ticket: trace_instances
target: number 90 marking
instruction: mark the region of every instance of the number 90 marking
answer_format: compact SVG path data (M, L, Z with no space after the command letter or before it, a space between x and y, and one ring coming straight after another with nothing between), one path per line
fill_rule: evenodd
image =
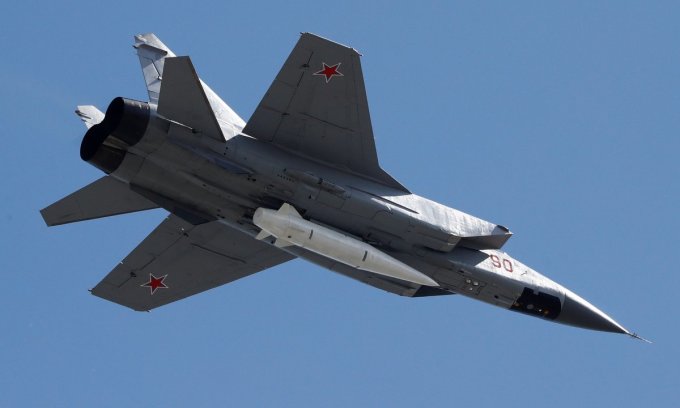
M490 258L493 266L497 268L502 268L506 271L510 273L514 272L513 271L513 264L511 260L503 258L502 260L496 255L490 255Z

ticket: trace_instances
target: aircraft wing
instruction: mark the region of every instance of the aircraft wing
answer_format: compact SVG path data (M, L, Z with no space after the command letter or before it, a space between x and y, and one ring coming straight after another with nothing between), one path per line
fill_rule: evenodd
M379 167L360 61L360 55L356 50L308 33L303 33L267 92L243 130L247 135L276 144L286 149L344 170L348 170L394 188L407 192L406 188Z
M138 311L146 311L236 280L295 258L293 256L221 223L215 222L194 226L171 214L92 290L92 294Z

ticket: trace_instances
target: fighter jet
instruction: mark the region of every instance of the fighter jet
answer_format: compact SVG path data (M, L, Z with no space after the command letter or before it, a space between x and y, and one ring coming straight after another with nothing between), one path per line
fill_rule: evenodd
M363 283L401 296L416 297L458 294L516 312L571 326L638 337L581 297L500 250L512 234L507 228L418 196L388 174L379 165L370 118L359 53L355 49L304 32L250 119L246 123L198 76L189 56L177 56L153 34L136 35L134 44L148 92L148 102L118 97L112 100L104 114L94 106L79 106L76 112L88 128L80 148L80 158L104 172L105 176L40 211L45 221L50 226L157 208L167 209L170 215L90 292L97 296L138 311L147 311L245 277L298 257Z

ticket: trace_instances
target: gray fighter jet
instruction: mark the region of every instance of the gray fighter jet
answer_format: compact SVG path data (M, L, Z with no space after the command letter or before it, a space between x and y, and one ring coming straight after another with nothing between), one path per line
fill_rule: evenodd
M93 106L79 106L76 112L88 128L81 145L80 158L106 173L102 178L40 211L49 226L162 207L171 214L91 291L95 295L139 311L146 311L247 276L298 257L377 288L403 296L413 297L458 294L539 318L588 329L635 335L584 299L500 250L512 234L508 229L415 195L381 168L376 153L359 55L356 50L304 32L247 124L199 78L189 57L177 57L154 34L136 35L134 45L140 61L150 100L146 102L116 97L104 113Z

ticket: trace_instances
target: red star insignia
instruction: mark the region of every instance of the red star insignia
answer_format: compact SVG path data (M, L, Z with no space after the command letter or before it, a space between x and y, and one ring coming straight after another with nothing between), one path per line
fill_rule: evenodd
M156 278L151 272L149 275L149 282L147 282L141 285L141 287L146 287L150 288L150 294L152 295L160 288L168 288L168 287L164 282L164 281L167 276L167 274L163 276Z
M338 63L332 66L328 66L324 61L323 64L323 69L319 71L314 73L313 75L324 76L327 84L334 76L345 76L338 70L341 63Z

